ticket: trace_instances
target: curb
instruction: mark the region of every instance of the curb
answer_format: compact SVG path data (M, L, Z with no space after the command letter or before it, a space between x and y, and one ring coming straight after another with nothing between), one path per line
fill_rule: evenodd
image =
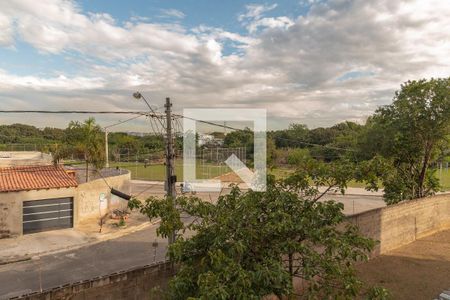
M90 237L87 242L63 248L35 253L31 255L17 256L13 256L2 258L0 258L0 266L15 263L28 261L34 259L34 257L38 257L55 254L68 251L79 249L87 246L91 246L96 244L110 240L119 238L126 235L142 230L146 228L154 225L160 222L160 219L156 219L156 220L127 228L121 231L105 234L103 236L95 237Z

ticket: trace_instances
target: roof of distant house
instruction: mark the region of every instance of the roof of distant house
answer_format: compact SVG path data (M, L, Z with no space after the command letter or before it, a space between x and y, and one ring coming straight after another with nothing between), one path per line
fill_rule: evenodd
M19 166L0 168L0 192L12 192L34 190L77 187L77 180L67 173L62 166L45 165L43 166Z

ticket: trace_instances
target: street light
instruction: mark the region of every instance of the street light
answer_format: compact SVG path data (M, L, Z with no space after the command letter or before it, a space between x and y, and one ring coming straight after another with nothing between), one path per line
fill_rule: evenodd
M137 99L141 99L142 98L142 94L141 93L137 91L138 92L133 93L133 97Z
M170 98L166 98L165 110L166 116L166 127L163 123L158 117L159 122L166 132L166 179L167 197L171 198L173 205L175 205L176 189L175 191L176 176L174 170L174 153L173 149L172 128L172 120L171 109L172 105L170 101ZM133 95L134 98L139 99L143 99L146 104L151 112L155 115L157 115L153 109L149 104L145 98L140 92L136 91ZM169 236L169 244L175 243L176 235L175 230Z
M154 110L150 105L149 103L142 94L138 91L137 91L133 93L133 97L138 100L142 99L146 104L151 112L156 116L156 112ZM163 129L166 129L162 121L157 117L156 117L160 123Z

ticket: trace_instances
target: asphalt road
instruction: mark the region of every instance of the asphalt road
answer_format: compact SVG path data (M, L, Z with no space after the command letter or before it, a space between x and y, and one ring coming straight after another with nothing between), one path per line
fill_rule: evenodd
M385 206L385 202L383 201L381 192L375 193L370 193L361 188L349 188L345 195L337 194L326 194L320 201L333 200L344 204L344 214L349 215ZM139 195L139 198L144 199L150 195L157 196L164 196L164 186L160 183L151 183L143 181L133 181L131 191L133 195ZM212 193L202 192L195 195L207 201L213 201L218 198L219 193ZM227 187L222 190L222 194L230 192L230 188ZM177 187L177 193L181 193L180 187Z
M55 287L69 283L109 274L115 272L149 264L164 259L167 247L167 241L156 237L156 225L117 239L107 241L75 250L46 256L42 256L38 259L0 266L0 299L5 299L31 292ZM337 195L328 195L323 199L333 199L344 203L346 214L367 210L385 205L380 196L372 195L358 195L352 194L343 196ZM132 182L132 194L144 198L150 195L164 195L163 185L139 182ZM212 200L217 199L218 193L200 193L197 195L206 200ZM158 241L158 247L153 247L154 241ZM226 193L230 189L225 189L222 193Z
M92 278L135 267L142 266L163 260L165 256L167 245L166 241L156 237L155 225L145 229L114 240L107 241L70 251L41 257L37 260L33 260L0 266L0 299L5 299L42 289L52 288L69 283ZM159 243L157 247L152 247L155 240Z

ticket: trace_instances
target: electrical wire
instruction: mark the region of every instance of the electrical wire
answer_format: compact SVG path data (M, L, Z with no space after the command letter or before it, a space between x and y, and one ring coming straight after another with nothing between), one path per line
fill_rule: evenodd
M347 148L343 148L318 144L308 142L304 141L285 138L279 137L275 137L275 139L280 139L293 142L298 143L305 145L322 147L335 150L347 151L352 152L356 152L356 150ZM224 124L220 124L208 121L201 120L181 115L177 115L177 117L184 118L195 121L201 123L219 127L228 129L236 131L247 131L247 130L239 128L232 127Z
M118 122L107 126L104 126L104 130L105 129L115 126L120 125L127 122L134 120L143 116L145 115L136 115L138 116L134 116L131 118L121 121Z
M160 114L156 114L154 110L150 107L152 113L135 111L75 111L58 111L36 110L0 110L0 113L40 113L51 114L49 113L58 114L136 114L145 115L152 118L156 118L160 122L163 129L166 129L160 118L164 118L164 115ZM172 119L183 118L195 121L201 123L228 129L236 131L247 131L242 129L222 124L192 118L177 114L173 114ZM330 149L343 151L356 152L356 150L347 148L343 148L332 146L317 144L299 140L290 139L286 138L276 137L278 139L311 146L316 146Z
M133 111L90 111L68 110L61 110L57 111L43 110L0 110L0 113L29 113L50 114L134 114L147 115L148 113L149 112Z

